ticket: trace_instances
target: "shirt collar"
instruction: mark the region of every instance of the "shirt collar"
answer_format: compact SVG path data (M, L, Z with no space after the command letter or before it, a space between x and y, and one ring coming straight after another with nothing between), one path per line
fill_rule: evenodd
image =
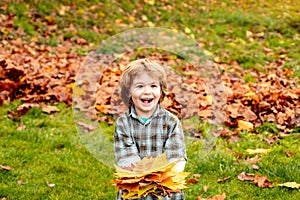
M152 115L152 116L148 118L150 119L157 117L160 117L165 115L164 109L163 109L159 104L156 109ZM134 106L131 106L128 112L129 116L131 116L136 119L140 119L140 118L137 114L135 110Z

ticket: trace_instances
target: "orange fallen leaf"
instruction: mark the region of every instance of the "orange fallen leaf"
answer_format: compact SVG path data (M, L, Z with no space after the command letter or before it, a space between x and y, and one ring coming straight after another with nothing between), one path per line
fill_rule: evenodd
M226 198L226 194L224 192L223 194L214 196L211 200L224 200ZM208 200L209 200L209 199L208 198Z
M198 183L198 180L194 179L189 179L185 181L188 183Z
M260 176L256 174L253 182L254 184L255 185L256 185L261 188L267 187L271 187L269 188L273 187L273 184L268 180L267 176Z

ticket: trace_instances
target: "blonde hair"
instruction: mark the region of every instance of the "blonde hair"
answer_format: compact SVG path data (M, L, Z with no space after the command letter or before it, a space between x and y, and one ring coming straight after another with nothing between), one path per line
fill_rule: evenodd
M133 104L130 94L130 88L133 82L133 80L138 74L142 72L151 74L158 78L159 82L160 82L161 94L159 102L163 100L166 95L167 88L166 75L165 71L163 67L157 63L149 59L145 58L146 59L139 59L132 62L127 65L125 70L124 70L120 80L121 94L121 98L125 105L129 107Z

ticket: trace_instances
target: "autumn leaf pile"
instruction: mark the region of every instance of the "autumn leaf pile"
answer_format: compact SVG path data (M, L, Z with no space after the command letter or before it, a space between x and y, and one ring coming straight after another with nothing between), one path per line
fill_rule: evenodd
M173 170L174 165L175 167L176 162L169 163L166 158L166 154L162 154L156 157L146 157L137 163L136 164L132 171L125 170L116 166L116 171L115 175L116 179L112 183L116 185L117 191L122 190L122 197L126 199L130 198L134 199L147 196L147 195L154 196L163 196L172 195L171 193L175 192L179 192L186 187L185 180L186 176L190 173L186 172L178 172Z
M248 129L253 130L253 128L261 125L265 122L270 122L275 123L280 131L287 133L292 132L292 129L300 126L300 89L296 79L287 79L286 77L290 76L293 72L287 69L283 70L280 68L273 70L278 67L273 63L268 67L271 69L265 68L272 73L259 73L255 71L250 72L259 81L254 83L248 83L246 84L242 81L231 76L225 75L225 82L231 86L228 88L227 109L227 114L225 124L231 127L239 127L242 129Z

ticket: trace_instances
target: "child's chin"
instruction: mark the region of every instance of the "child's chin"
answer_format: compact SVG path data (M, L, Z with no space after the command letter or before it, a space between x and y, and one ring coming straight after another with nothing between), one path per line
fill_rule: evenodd
M143 104L142 107L146 109L152 108L154 106L151 104Z
M153 105L145 105L147 106L142 106L142 109L146 112L152 111L153 110L155 106Z

